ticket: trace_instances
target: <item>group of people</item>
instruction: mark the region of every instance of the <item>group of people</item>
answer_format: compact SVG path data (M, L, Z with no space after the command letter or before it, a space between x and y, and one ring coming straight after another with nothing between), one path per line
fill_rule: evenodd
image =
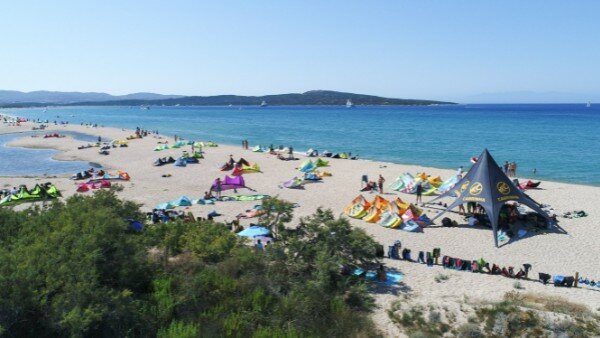
M381 194L384 194L384 185L385 179L380 173L378 179L375 183L375 181L370 181L368 177L368 175L362 175L361 180L361 191L377 191Z
M502 168L504 173L509 177L516 177L517 167L517 163L515 162L514 161L509 163L510 162L506 161L505 162Z
M135 133L138 138L140 138L148 136L150 134L154 134L158 135L158 130L152 131L151 131L144 129L139 128L141 127L136 127L136 129Z

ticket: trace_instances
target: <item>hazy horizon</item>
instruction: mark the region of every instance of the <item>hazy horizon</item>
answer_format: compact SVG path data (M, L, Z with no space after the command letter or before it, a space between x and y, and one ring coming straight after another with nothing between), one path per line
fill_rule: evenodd
M62 1L34 4L26 1L2 4L0 14L4 30L3 52L0 56L0 88L27 92L40 90L57 91L99 92L120 95L142 92L189 96L282 94L321 89L397 98L438 100L465 103L560 103L600 102L600 69L595 62L600 56L600 23L596 18L600 5L596 2L561 3L508 1L500 3L463 2L459 3L428 3L385 1L376 6L356 1L284 3L271 1L212 3L177 1L166 3L133 1L125 3L110 1L96 4Z

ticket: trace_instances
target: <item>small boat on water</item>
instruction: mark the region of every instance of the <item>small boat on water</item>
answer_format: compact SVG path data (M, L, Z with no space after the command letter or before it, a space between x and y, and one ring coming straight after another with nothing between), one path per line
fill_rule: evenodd
M266 101L263 100L260 105L262 107L266 107L268 105Z
M349 98L346 102L346 108L350 108L354 107L354 105L350 99Z
M148 106L140 106L140 109L143 110L148 110L151 108Z
M591 107L591 103L589 100L586 105L587 108L590 108Z

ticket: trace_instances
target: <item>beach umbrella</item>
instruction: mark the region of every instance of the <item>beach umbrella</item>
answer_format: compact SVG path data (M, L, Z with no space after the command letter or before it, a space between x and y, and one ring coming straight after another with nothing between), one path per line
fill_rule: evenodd
M250 227L238 233L237 235L244 237L253 238L257 236L266 236L270 234L270 230L266 228L261 226L250 226Z

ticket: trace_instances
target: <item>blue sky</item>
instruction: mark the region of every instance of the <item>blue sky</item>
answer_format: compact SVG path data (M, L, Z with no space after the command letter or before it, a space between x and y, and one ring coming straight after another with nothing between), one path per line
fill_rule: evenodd
M117 94L146 91L168 94L200 95L229 94L255 95L327 89L405 98L423 98L461 101L498 101L517 96L526 101L529 94L537 100L583 101L600 99L600 1L306 1L3 1L0 5L0 89L24 90L99 91Z

